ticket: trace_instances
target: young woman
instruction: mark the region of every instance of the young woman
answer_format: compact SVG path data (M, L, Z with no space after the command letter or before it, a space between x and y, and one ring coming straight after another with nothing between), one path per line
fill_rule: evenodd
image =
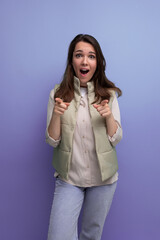
M63 79L60 85L56 85L50 94L48 106L46 140L50 145L54 147L53 165L56 171L55 175L56 179L54 196L50 219L48 235L48 240L100 240L102 233L105 220L111 205L118 178L118 167L115 147L122 137L122 130L120 122L120 113L116 93L121 96L121 90L108 80L105 74L106 63L99 44L95 38L89 35L78 34L72 41L69 47L67 64ZM83 213L81 227L81 231L78 239L77 226L78 218L83 205Z

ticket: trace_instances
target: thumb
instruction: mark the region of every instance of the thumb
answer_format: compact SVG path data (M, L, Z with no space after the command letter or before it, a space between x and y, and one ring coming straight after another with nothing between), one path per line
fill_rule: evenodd
M95 104L93 104L93 108L94 106L96 109L101 105Z
M67 106L71 105L69 104L71 103L65 102L63 103Z

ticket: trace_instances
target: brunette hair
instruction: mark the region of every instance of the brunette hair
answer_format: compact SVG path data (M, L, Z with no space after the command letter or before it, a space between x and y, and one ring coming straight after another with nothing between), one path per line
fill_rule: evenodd
M68 55L66 68L64 74L63 79L58 89L55 94L55 98L58 97L62 99L66 102L70 102L74 97L74 77L75 73L72 64L73 53L76 45L79 41L90 43L94 48L96 52L97 66L96 70L91 80L89 80L94 82L95 100L94 102L99 102L105 99L109 100L111 96L111 90L117 91L118 97L122 95L122 91L117 87L116 88L115 84L108 79L105 74L106 62L104 57L100 46L97 40L92 36L85 34L79 34L74 38L70 44L68 51Z

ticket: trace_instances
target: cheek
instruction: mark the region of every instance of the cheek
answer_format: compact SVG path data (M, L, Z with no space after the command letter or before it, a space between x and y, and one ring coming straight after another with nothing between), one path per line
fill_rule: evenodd
M93 69L96 69L97 67L97 60L93 61L91 64Z
M78 67L78 63L75 61L73 61L72 65L74 70L76 71L77 67Z
M95 64L97 63L93 64L92 68L93 70L93 72L95 72L97 68L97 64Z

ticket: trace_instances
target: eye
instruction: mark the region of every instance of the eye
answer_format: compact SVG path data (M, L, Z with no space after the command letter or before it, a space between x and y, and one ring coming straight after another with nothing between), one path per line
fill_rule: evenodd
M94 59L96 58L95 55L89 55L89 58Z
M78 53L80 54L76 54L75 57L78 58L82 57L82 54Z

